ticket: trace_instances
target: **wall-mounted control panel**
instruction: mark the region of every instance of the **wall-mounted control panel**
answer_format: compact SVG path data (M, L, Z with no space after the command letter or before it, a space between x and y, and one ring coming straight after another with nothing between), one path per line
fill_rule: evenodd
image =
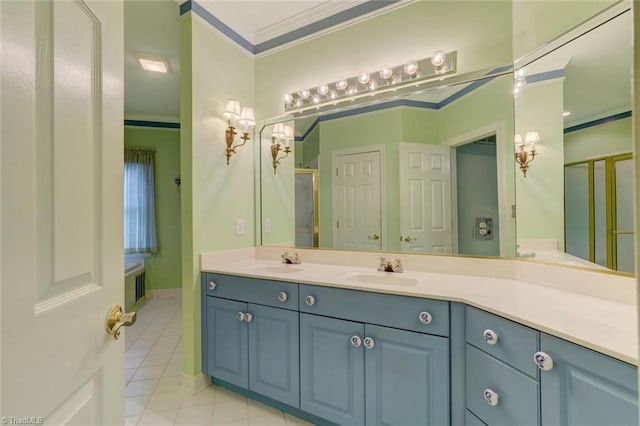
M476 217L475 220L474 235L474 239L479 240L493 240L492 225L492 218L488 218Z

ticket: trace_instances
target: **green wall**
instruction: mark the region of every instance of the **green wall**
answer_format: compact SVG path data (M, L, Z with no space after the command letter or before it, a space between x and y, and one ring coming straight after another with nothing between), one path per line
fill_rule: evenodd
M200 298L200 253L226 249L252 247L255 241L254 206L254 148L257 144L252 140L231 157L230 164L226 165L225 148L225 131L227 124L223 114L228 98L235 98L244 106L254 106L254 58L202 20L190 14L181 18L181 137L180 150L182 181L181 192L182 238L183 369L186 374L196 376L201 373ZM244 235L238 237L235 232L235 219L244 219Z
M568 163L617 154L633 152L632 123L632 118L631 117L568 133L564 135L564 162Z
M617 2L619 0L575 0L531 1L513 0L513 58L517 59L552 40L599 13Z
M155 150L154 179L158 252L145 259L147 289L158 289L179 288L181 281L181 272L180 189L174 182L174 178L180 176L180 131L175 129L169 129L125 126L124 133L124 148L138 148Z
M536 147L536 158L531 162L526 178L516 165L517 239L553 239L557 241L557 250L564 250L564 177L563 90L563 78L525 85L516 102L516 122L515 131L524 138L526 133L534 130L539 132L541 140Z

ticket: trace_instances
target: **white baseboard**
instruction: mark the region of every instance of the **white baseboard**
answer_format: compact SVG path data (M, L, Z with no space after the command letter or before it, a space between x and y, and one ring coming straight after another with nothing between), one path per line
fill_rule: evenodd
M146 291L146 296L151 297L178 297L182 295L182 289L180 288L174 288L172 289L151 289Z
M192 376L188 374L182 372L182 377L181 384L184 391L190 394L195 394L212 384L210 376L200 374L196 376Z

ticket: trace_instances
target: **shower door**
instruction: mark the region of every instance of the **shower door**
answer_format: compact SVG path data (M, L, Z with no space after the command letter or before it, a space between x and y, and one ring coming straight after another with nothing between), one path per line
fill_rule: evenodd
M317 169L295 169L295 247L318 247L318 202L317 179Z

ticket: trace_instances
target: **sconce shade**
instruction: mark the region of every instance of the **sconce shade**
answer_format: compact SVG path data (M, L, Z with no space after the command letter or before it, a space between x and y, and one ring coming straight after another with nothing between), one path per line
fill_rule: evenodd
M285 137L285 127L283 123L276 123L274 126L272 133L272 136L276 138L281 138Z
M527 132L527 133L525 137L526 144L534 145L538 142L540 141L540 136L538 132L536 131Z
M240 117L241 109L240 102L234 99L229 99L224 114L225 117L229 119L237 119Z
M241 112L240 114L240 118L239 123L248 126L254 126L255 124L255 118L253 108L247 107L243 107Z

